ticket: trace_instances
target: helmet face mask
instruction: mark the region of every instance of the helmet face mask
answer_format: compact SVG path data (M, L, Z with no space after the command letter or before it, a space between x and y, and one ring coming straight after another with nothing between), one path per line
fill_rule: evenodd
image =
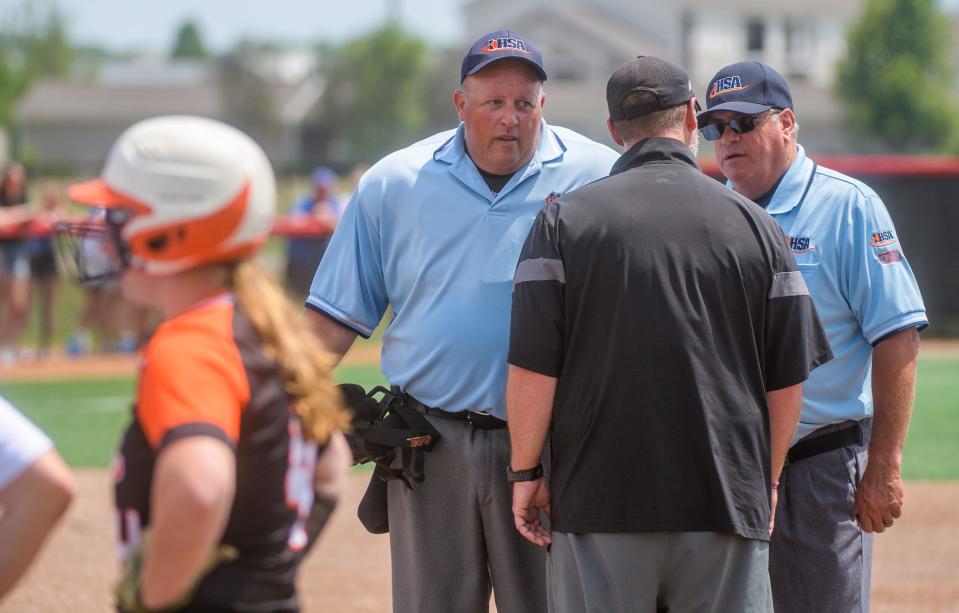
M83 285L97 287L118 279L131 265L132 255L120 235L121 228L129 218L129 212L123 209L115 209L106 212L102 209L94 209L93 214L83 221L57 222L54 227L56 234L55 253L61 267L68 277Z
M116 230L118 244L128 252L123 259L124 266L134 265L148 275L168 275L207 264L234 261L253 255L269 236L275 207L275 181L272 169L262 149L249 137L231 126L204 117L170 116L141 121L130 128L114 143L99 179L71 186L70 197L77 202L106 207L109 212L109 225ZM96 235L95 229L87 227L73 229L89 238Z

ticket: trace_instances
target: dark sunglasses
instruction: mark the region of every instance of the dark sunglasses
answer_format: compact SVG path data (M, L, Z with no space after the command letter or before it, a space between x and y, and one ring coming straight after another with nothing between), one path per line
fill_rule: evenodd
M728 125L736 134L743 134L753 131L763 119L779 113L781 109L773 109L757 114L753 114L749 115L745 114L736 116L728 121L712 120L706 122L699 126L704 138L708 141L720 140Z

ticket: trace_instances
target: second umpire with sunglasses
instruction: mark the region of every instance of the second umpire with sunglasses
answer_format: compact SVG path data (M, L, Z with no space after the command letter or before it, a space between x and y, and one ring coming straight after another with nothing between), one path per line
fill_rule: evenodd
M776 524L770 547L770 571L776 612L828 611L838 613L868 610L873 534L892 527L902 510L901 456L913 402L919 331L928 324L920 293L887 210L875 192L861 182L816 164L797 142L798 126L790 90L783 77L770 67L757 62L741 62L721 69L707 85L707 109L697 116L704 138L715 142L717 161L731 188L763 206L781 224L829 338L835 359L812 372L804 387L802 416L781 477Z

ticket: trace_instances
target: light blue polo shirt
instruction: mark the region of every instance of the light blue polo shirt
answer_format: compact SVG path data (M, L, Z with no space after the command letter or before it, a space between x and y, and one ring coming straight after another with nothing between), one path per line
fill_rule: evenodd
M848 420L860 420L872 415L873 407L871 384L872 346L887 335L909 327L925 328L928 323L922 298L890 217L880 198L864 183L813 163L799 145L797 156L782 179L766 209L783 228L816 307L834 354L832 360L814 370L804 385L802 413L794 441L823 426Z
M363 176L334 234L312 284L306 307L322 312L365 337L370 335L391 304L395 313L384 334L381 367L388 380L427 405L451 411L486 410L505 420L504 398L513 273L533 220L548 200L608 174L619 154L566 128L550 127L543 121L539 145L528 165L517 171L498 194L492 193L464 149L464 124L385 157Z

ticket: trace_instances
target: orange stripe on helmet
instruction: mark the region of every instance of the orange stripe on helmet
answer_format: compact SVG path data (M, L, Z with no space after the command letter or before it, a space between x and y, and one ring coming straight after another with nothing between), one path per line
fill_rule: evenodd
M262 240L252 244L236 245L226 249L223 243L234 233L244 220L249 201L250 185L248 180L238 193L227 205L208 216L177 222L164 226L154 227L125 238L133 254L147 261L170 262L185 260L198 264L208 262L235 259L255 250Z

